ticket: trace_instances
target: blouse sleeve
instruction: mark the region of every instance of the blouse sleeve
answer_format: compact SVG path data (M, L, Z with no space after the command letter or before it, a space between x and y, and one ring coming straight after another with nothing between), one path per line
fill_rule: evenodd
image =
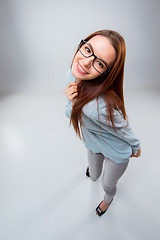
M72 109L72 102L67 99L67 101L65 109L65 114L70 120Z
M72 109L72 103L66 96L66 103L65 110L65 114L70 120ZM71 69L69 69L67 73L67 81L65 82L65 86L66 88L69 82L74 82L75 79L74 78L71 72Z

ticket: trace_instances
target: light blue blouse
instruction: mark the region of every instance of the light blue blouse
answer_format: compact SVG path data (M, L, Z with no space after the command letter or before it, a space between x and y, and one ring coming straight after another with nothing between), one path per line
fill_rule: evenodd
M116 133L110 122L110 127L106 120L106 104L102 96L98 98L99 117L98 118L97 104L97 100L95 99L91 101L82 108L83 118L82 116L83 124L82 128L84 139L84 143L87 149L88 149L95 153L102 153L106 157L112 160L117 163L122 163L128 161L132 153L136 154L140 146L140 141L136 137L133 132L128 122L123 117L121 111L114 110L114 121L116 129ZM72 102L67 99L66 109L65 112L67 117L70 118L72 109ZM70 68L67 75L67 79L66 86L70 82L77 81L73 75Z

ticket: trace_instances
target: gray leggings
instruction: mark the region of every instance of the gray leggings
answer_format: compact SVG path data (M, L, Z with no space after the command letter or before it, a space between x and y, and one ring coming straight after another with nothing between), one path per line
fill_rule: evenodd
M113 161L105 157L104 156L103 154L99 153L94 153L89 150L88 151L88 160L90 177L92 181L96 181L98 179L102 172L103 163L104 161L104 171L102 181L102 185L105 192L104 201L106 204L111 202L111 201L116 193L116 189L117 189L116 185L120 177L122 176L126 169L128 165L129 161L122 163L116 163Z

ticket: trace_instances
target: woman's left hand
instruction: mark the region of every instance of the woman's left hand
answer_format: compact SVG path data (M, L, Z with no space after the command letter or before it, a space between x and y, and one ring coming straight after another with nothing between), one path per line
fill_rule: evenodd
M139 157L141 154L141 146L136 154L131 153L133 154L129 157Z

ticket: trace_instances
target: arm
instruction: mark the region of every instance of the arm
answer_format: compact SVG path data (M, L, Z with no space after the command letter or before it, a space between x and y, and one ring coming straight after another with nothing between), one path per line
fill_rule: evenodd
M118 129L118 133L120 137L131 145L132 149L132 153L131 157L139 157L141 153L140 141L139 140L134 134L129 123L128 123L122 127Z
M65 90L65 94L67 98L67 101L65 113L68 118L70 118L72 109L72 105L74 104L75 99L78 94L77 89L77 87L78 83L77 85L76 81L72 82L69 82Z

